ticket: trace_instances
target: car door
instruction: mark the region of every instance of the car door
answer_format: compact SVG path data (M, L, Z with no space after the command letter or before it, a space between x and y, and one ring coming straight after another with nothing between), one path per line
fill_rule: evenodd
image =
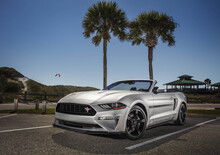
M153 108L151 108L154 104L153 93L144 93L141 97L144 102L146 107L147 107L148 111L147 112L148 117L149 121L148 119L149 123L148 121L149 124L147 125L151 126L153 124L153 120L154 114Z
M153 109L153 124L156 124L165 122L171 120L173 116L174 99L169 93L153 93L153 104L151 108Z

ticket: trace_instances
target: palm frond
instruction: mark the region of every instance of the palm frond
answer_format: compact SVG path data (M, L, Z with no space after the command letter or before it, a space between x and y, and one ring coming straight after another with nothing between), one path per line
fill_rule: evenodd
M97 46L100 44L102 37L103 36L97 35L93 37L92 39L93 45L94 43L96 47Z
M134 21L129 24L129 40L131 40L132 44L140 44L140 42L144 43L146 45L151 47L155 47L157 43L158 38L161 38L162 41L168 43L169 47L175 44L175 40L173 32L177 26L177 22L174 22L173 18L163 13L160 13L156 11L151 11L149 12L145 12L140 14Z
M125 40L126 38L127 17L126 16L124 11L118 8L117 3L113 2L109 2L101 1L102 2L98 2L88 9L88 11L85 16L83 20L82 25L84 29L83 35L87 38L91 37L93 35L92 41L95 45L99 44L101 40L99 42L100 37L109 41L111 38L110 33L111 33L115 36L116 36L121 40ZM95 41L99 40L98 41L98 42Z

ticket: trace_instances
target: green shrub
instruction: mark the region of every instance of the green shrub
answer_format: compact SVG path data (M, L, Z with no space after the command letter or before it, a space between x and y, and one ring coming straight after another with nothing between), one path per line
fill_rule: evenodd
M19 81L9 80L3 75L1 75L0 78L0 92L4 93L4 92L19 93L24 86L23 86L22 82Z
M35 93L42 93L42 92L44 85L43 85L32 80L28 80L27 84L28 86L28 92Z
M0 103L13 103L15 98L19 98L19 95L16 93L2 93L4 94L0 94Z
M19 93L21 90L21 85L19 83L13 82L8 82L5 88L4 92L17 93Z
M0 75L0 92L4 92L5 89L7 84L7 80L5 76L4 75Z

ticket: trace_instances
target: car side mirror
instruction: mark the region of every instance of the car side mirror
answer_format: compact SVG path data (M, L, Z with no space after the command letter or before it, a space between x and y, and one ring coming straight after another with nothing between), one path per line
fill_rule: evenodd
M155 86L152 91L153 93L157 94L158 92L157 91L159 87Z

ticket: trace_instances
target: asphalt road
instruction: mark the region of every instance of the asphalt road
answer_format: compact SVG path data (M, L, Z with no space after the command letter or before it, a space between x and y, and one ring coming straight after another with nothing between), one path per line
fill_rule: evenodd
M148 130L142 139L134 141L129 140L123 135L93 135L70 131L52 127L54 116L52 115L41 115L19 114L0 114L0 154L134 154L132 153L139 154L190 154L194 155L199 154L220 154L220 119L199 117L198 116L188 117L187 122L185 126L177 126L170 124Z

